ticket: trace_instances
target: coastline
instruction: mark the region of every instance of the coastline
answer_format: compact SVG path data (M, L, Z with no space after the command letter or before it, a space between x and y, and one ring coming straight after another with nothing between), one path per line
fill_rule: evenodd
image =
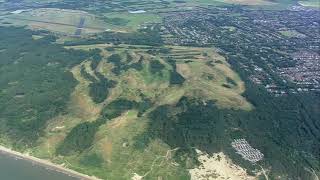
M14 158L21 159L31 162L39 166L41 166L52 171L54 171L65 174L69 176L74 177L81 180L102 180L96 177L83 174L67 168L61 165L58 165L51 162L47 160L41 159L25 154L15 151L12 150L1 145L0 146L0 154L2 154L14 157Z

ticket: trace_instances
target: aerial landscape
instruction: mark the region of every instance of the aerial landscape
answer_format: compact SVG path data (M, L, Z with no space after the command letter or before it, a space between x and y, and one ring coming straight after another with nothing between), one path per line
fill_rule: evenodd
M29 172L42 171L35 176L28 176L30 180L69 180L73 179L96 180L227 180L319 180L320 176L320 0L100 0L0 0L0 180L25 180ZM5 170L7 161L23 161L19 168L27 168L29 162L37 170L22 170L19 179Z

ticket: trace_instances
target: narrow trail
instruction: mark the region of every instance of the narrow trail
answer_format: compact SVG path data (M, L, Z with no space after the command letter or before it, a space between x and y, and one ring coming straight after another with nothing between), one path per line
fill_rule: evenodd
M259 165L262 171L263 175L264 175L266 180L270 180L269 179L266 172L263 168L263 167Z
M178 147L179 148L171 149L167 151L165 156L157 156L153 161L149 171L144 174L141 178L141 179L145 177L151 172L152 172L153 169L156 163L160 158L164 158L159 164L158 166L162 166L162 165L164 161L168 161L170 159L171 153L171 152L176 151L180 148Z
M319 176L315 173L314 169L310 168L312 169L304 168L313 175L314 179L312 180L319 180Z

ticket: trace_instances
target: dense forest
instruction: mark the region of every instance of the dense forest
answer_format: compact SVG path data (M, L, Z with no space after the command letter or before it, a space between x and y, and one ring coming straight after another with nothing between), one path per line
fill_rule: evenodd
M246 138L265 154L265 161L262 163L266 166L272 166L273 170L270 176L274 178L281 174L289 173L289 177L309 177L309 173L304 168L305 166L319 171L319 134L313 134L311 130L318 126L310 127L307 123L313 124L317 121L316 110L319 105L319 101L315 104L305 107L309 97L300 95L296 97L275 98L266 93L263 89L256 89L256 87L248 84L248 89L244 95L256 105L254 110L250 112L240 110L226 109L221 109L215 105L215 101L204 102L200 99L192 99L185 97L180 100L176 105L168 105L160 106L150 114L150 130L143 137L139 137L141 143L144 141L146 146L150 137L160 138L173 147L182 147L182 154L186 153L190 155L194 154L193 149L195 148L213 153L222 151L227 152L230 157L247 168L253 170L257 168L244 161L239 156L234 154L230 146L233 139L240 138ZM313 98L319 98L316 94ZM315 112L310 112L307 108Z
M8 28L0 27L0 88L0 133L13 140L13 145L17 148L25 148L33 145L42 134L43 129L46 125L46 122L58 114L66 111L66 104L73 89L77 83L70 72L65 70L79 63L85 59L89 58L89 54L81 51L67 50L60 46L51 43L55 38L49 36L36 40L32 39L33 32L20 28Z
M251 111L247 111L231 109L222 109L215 105L214 101L205 102L201 99L196 99L184 97L175 105L164 105L159 107L150 113L150 130L140 137L138 147L143 147L148 144L150 137L162 139L172 147L183 147L180 151L179 155L183 154L194 155L194 148L213 153L223 151L227 153L235 161L250 170L257 168L246 162L233 152L230 145L233 139L244 138L248 140L264 153L266 159L261 163L267 167L273 167L270 176L271 178L275 178L280 175L288 173L288 177L294 178L298 177L311 178L311 175L305 167L319 171L320 169L319 159L320 151L319 147L320 141L319 125L320 125L319 119L320 95L311 93L291 94L287 96L277 97L267 92L265 88L252 83L248 78L245 71L239 68L238 61L230 57L229 61L231 62L235 70L245 79L246 89L244 96L256 107ZM176 157L182 164L186 164L186 159L181 159L182 155ZM230 84L236 83L229 80Z

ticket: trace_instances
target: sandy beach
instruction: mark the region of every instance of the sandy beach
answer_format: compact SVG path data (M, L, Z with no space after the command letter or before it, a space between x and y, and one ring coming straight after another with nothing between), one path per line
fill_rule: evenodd
M0 153L3 154L14 157L18 159L21 159L29 161L37 165L44 167L53 171L59 172L76 178L82 180L101 180L101 179L91 176L86 175L75 171L70 169L65 168L64 166L55 164L47 160L40 159L29 155L20 153L21 152L14 151L5 147L0 145Z

